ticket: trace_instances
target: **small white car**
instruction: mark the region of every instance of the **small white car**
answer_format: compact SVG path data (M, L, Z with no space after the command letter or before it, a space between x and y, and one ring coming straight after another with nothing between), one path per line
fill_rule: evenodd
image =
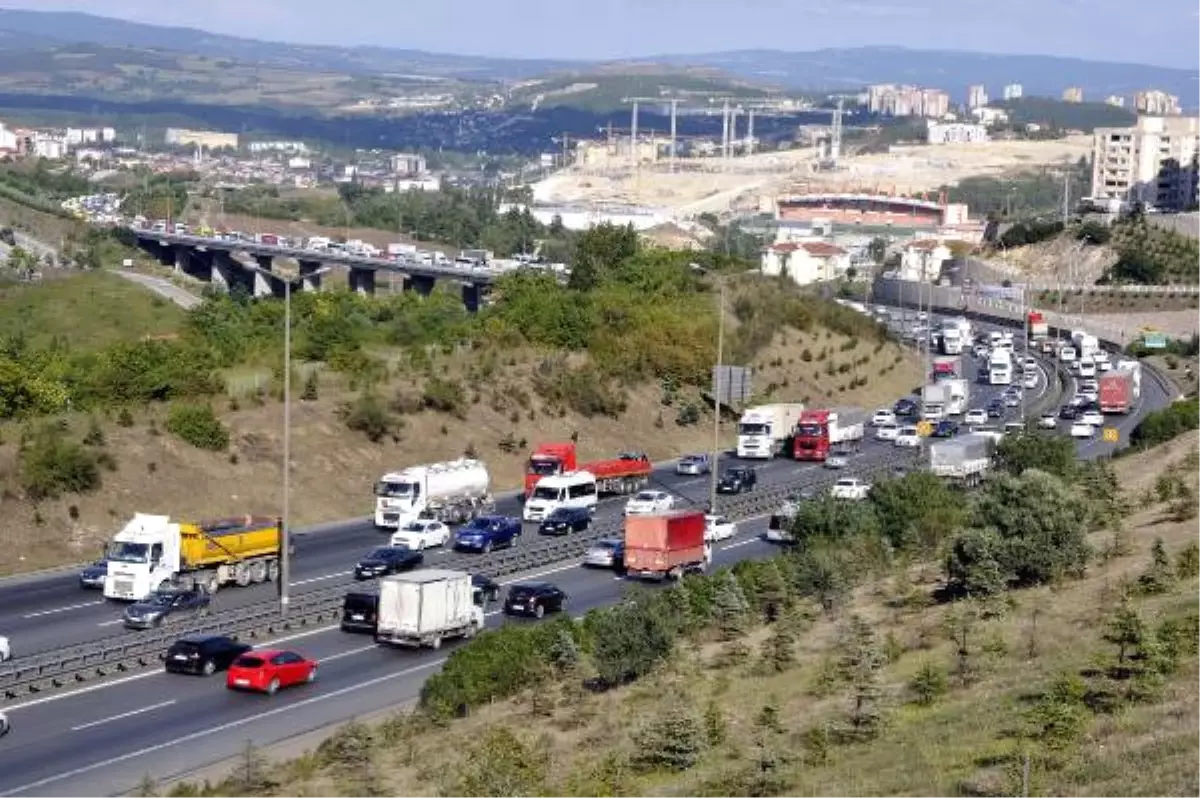
M986 424L988 420L988 416L986 410L979 408L969 410L964 416L964 424L971 425Z
M905 448L915 448L921 446L921 437L916 426L907 426L900 429L893 443L895 446Z
M706 542L717 542L730 539L736 536L738 532L737 525L724 516L706 515L706 521L705 538Z
M946 417L944 405L939 404L931 404L923 406L921 416L924 421L936 422L941 420Z
M1020 394L1014 393L1006 393L1003 399L1003 403L1006 407L1013 408L1021 406L1022 400Z
M427 548L447 545L451 537L451 530L447 525L440 521L432 519L418 519L404 525L391 535L391 546L402 546L415 550L423 550Z
M1073 363L1076 359L1076 353L1074 348L1070 346L1064 346L1058 350L1058 357L1061 362L1068 363Z
M4 662L12 658L12 654L11 646L7 637L3 636L0 636L0 662Z
M1079 421L1075 421L1070 428L1070 433L1071 437L1076 438L1089 439L1093 437L1095 430L1095 426Z
M627 502L624 511L625 515L647 515L669 511L674 508L674 497L666 492L658 490L649 490L640 492Z
M900 428L898 424L893 422L880 425L876 428L874 435L876 440L885 441L894 441L900 432Z
M1103 414L1095 410L1090 410L1083 413L1078 420L1082 423L1087 424L1094 427L1103 426L1104 422Z
M1053 413L1043 413L1039 419L1038 424L1039 428L1052 430L1057 428L1057 416Z
M11 729L11 725L5 713L0 712L0 737L7 735Z
M1095 390L1081 387L1076 394L1077 397L1087 402L1094 402L1098 401L1098 392Z
M845 478L837 480L830 490L831 498L846 500L865 500L871 489L871 485L856 478Z
M1023 387L1026 389L1035 389L1038 384L1038 378L1036 372L1023 374Z
M871 425L877 427L882 427L889 424L894 425L896 422L896 415L891 409L883 408L875 411L871 421Z

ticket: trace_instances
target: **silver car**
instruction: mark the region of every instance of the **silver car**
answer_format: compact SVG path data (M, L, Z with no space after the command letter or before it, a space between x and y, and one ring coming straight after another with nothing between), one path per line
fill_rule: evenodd
M679 475L703 475L711 472L711 468L710 459L708 454L691 454L683 457L678 461L675 472Z
M584 555L582 563L584 567L601 568L606 568L618 570L623 567L624 545L622 540L610 538L599 540L587 549Z

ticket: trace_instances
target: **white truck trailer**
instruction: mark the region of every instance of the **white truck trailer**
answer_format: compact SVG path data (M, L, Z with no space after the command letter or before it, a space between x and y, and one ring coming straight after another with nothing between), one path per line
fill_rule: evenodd
M785 444L792 436L805 406L801 403L784 403L751 407L745 410L739 420L737 446L737 457L744 459L771 459L782 450Z
M964 317L959 317L943 323L940 334L940 343L941 351L946 355L960 355L971 339L972 333L972 326L969 320Z
M376 502L375 526L382 529L397 529L421 517L433 517L445 523L461 523L491 511L495 507L490 491L490 476L486 465L478 460L464 458L456 460L412 467L383 475L375 487Z
M476 599L471 574L441 569L422 569L415 571L386 577L380 581L376 636L376 643L418 648L424 647L439 649L444 638L471 638L484 627L484 611Z
M966 412L970 399L969 381L962 378L953 378L955 379L944 380L940 383L943 387L945 400L944 411L946 415L953 416L960 415Z
M985 476L990 467L995 444L993 436L983 433L969 433L955 438L936 441L929 446L930 458L930 470L934 475L968 487L978 484Z

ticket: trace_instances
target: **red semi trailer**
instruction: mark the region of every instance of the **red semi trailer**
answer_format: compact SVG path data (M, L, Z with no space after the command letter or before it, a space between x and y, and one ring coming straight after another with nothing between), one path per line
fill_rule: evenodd
M645 487L653 470L653 465L645 453L622 453L613 458L597 460L579 464L577 460L577 448L573 442L539 444L527 464L524 485L524 497L528 496L541 478L573 471L587 471L596 477L598 494L626 494L633 493Z

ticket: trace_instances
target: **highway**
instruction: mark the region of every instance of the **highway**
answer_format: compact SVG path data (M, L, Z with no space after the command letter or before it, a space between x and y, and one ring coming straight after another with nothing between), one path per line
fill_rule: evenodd
M417 697L423 680L442 662L448 652L418 652L377 648L368 637L345 634L333 627L310 630L282 639L322 662L318 683L271 697L227 693L220 676L209 680L150 671L74 689L21 699L5 707L15 730L0 742L0 795L107 795L131 790L146 774L164 780L239 754L249 739L261 747ZM0 588L0 628L12 639L16 654L119 634L120 627L112 623L120 610L79 589L72 575L19 581ZM366 549L387 537L362 523L349 523L299 537L294 571L297 590L334 584ZM609 572L584 570L571 561L545 567L537 573L555 581L570 594L572 615L616 600L625 584ZM716 546L715 565L770 554L775 549L759 539L766 522L759 518L741 522L738 537ZM778 460L760 465L760 485L801 484L819 474L821 466ZM707 477L677 477L669 466L655 471L655 482L693 503L707 500ZM921 450L903 451L868 439L850 466L906 458L914 466L920 462ZM271 597L270 585L218 593L218 607L234 606ZM1164 406L1170 397L1153 378L1143 380L1142 410ZM1001 389L973 383L971 406L981 406ZM1110 445L1097 441L1080 443L1080 453L1094 457ZM616 518L623 501L608 500L598 517ZM1132 416L1113 421L1125 437L1137 419ZM430 553L430 564L462 560L458 555ZM1031 402L1048 390L1044 379L1030 394ZM512 513L516 503L507 498L500 510ZM506 622L491 608L490 624ZM976 367L970 357L963 358L969 372ZM370 506L370 493L364 493L364 509Z

